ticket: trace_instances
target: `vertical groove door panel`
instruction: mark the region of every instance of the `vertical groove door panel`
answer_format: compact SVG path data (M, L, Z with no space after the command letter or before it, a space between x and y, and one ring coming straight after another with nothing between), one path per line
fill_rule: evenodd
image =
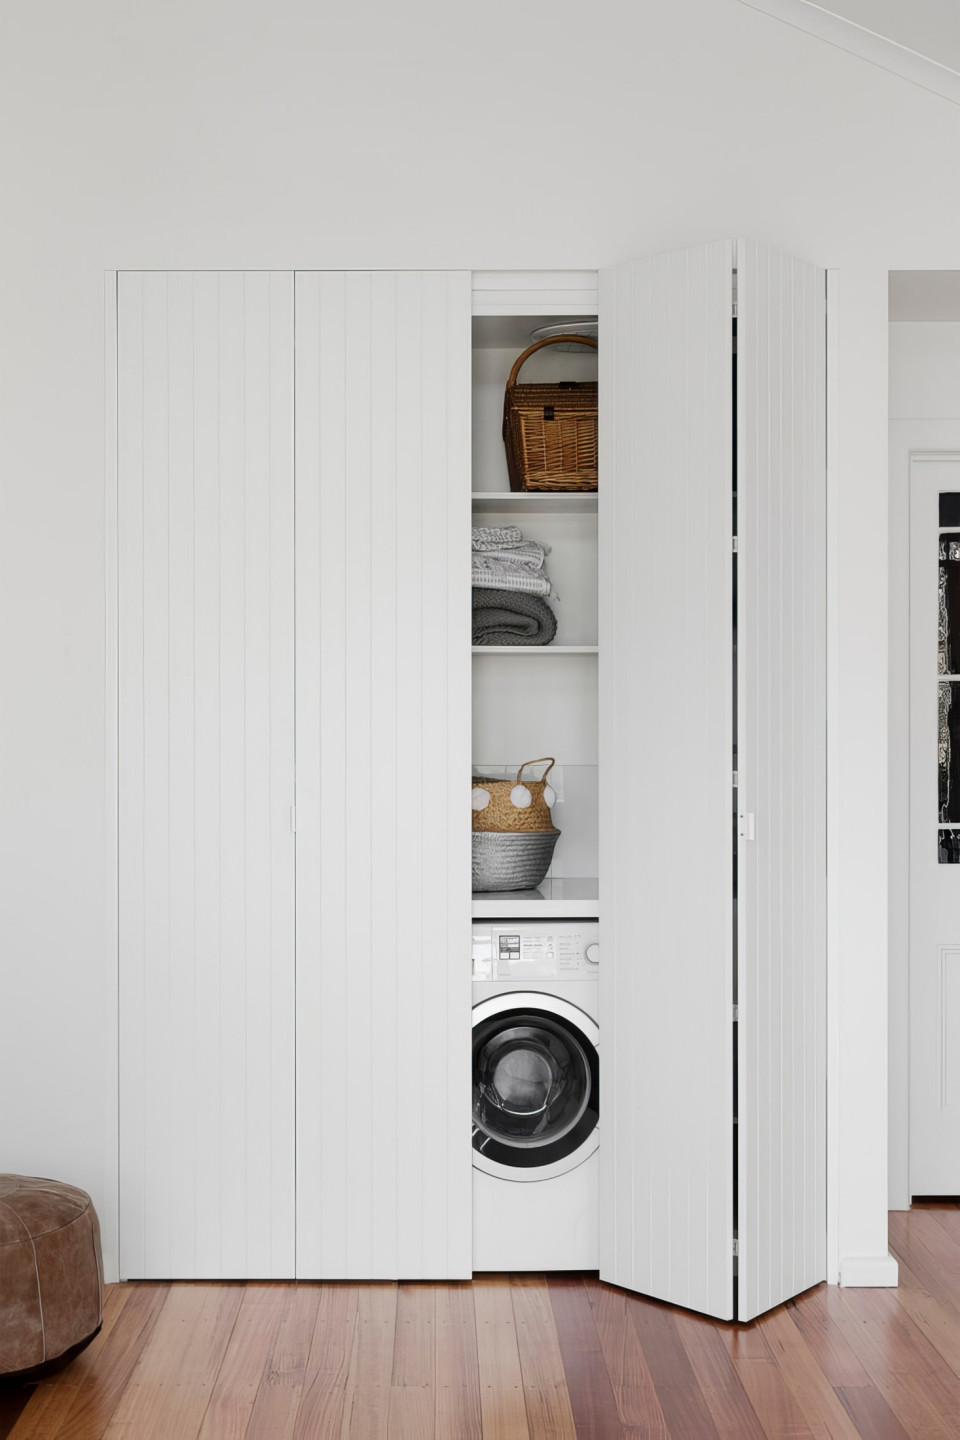
M738 862L739 1091L738 1317L747 1320L826 1277L825 1000L826 732L825 511L825 276L823 270L750 242L740 242L738 261L738 806L741 816ZM748 838L746 816L753 815L753 839Z
M732 880L731 245L718 243L618 266L601 274L600 627L602 981L601 986L601 1276L613 1283L724 1318L732 1316L733 1156L732 1039Z
M294 1272L294 850L290 824L294 761L293 532L293 287L291 274L122 273L118 293L118 414L120 978L120 1240L123 1277L291 1276Z
M470 278L468 273L357 273L296 275L298 1274L324 1278L463 1277L471 1271L470 930L470 657L469 534Z

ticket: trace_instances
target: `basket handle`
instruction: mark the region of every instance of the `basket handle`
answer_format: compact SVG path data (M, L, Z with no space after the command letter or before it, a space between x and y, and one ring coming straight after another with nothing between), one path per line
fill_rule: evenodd
M524 769L531 765L542 763L549 761L547 769L540 778L540 781L545 781L550 771L556 763L554 757L541 757L538 759L525 762L521 765L516 778L516 785L521 782L522 773Z
M548 337L542 339L529 346L518 358L513 365L507 384L508 388L515 384L521 367L532 354L544 347L560 343L566 343L575 342L596 350L598 346L597 338L585 337L571 334Z

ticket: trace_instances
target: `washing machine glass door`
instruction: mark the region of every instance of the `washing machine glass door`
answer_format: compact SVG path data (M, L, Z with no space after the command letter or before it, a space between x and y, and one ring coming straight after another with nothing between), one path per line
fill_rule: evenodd
M485 1168L484 1161L525 1171L549 1168L552 1174L580 1163L596 1145L599 1067L597 1047L587 1030L593 1028L587 1017L570 1004L546 1007L516 1001L537 1001L540 996L500 996L500 1008L490 1002L476 1008L473 1037L473 1142L476 1162Z

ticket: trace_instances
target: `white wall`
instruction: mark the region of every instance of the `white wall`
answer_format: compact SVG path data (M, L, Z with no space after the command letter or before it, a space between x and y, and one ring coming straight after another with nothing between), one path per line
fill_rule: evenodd
M890 750L889 765L890 1070L889 1075L890 1133L889 1192L891 1208L908 1208L910 1200L908 1165L909 1117L909 893L909 454L915 450L960 450L960 322L900 321L889 325L889 516L890 534L889 583L890 648L889 701Z
M588 16L572 0L490 1L481 11L429 1L331 8L296 0L173 0L165 5L51 0L6 7L0 59L0 855L2 1163L11 1170L57 1174L91 1189L104 1222L108 1271L116 1266L115 967L108 903L113 845L103 738L111 702L105 612L102 271L112 267L353 266L586 267L715 236L749 234L840 270L839 464L831 477L834 526L831 899L836 975L832 1024L842 1043L833 1137L835 1238L840 1261L883 1256L886 1245L886 740L883 722L863 727L862 716L886 713L886 269L953 266L960 252L960 193L954 184L960 109L732 0L677 0L668 7L599 0Z

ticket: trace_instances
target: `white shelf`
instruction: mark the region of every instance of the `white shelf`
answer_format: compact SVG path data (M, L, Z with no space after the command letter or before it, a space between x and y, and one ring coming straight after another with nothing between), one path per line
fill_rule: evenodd
M528 655L532 654L595 655L599 654L599 647L595 645L549 645L472 646L473 655Z
M478 514L507 513L513 515L552 514L596 514L598 507L598 492L538 492L474 491L472 495L473 513Z
M599 891L597 877L559 877L543 881L537 889L522 891L474 892L472 914L474 919L497 919L518 920L548 918L555 919L571 918L586 919L599 919Z

